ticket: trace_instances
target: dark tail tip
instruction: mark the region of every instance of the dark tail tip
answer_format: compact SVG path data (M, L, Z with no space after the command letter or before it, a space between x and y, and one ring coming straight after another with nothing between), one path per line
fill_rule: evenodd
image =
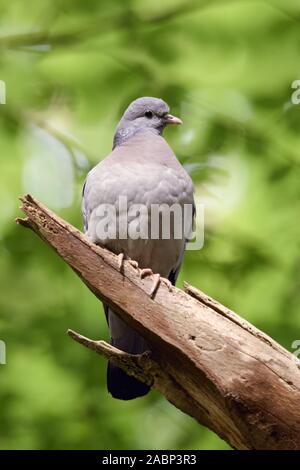
M128 375L121 369L115 366L108 362L107 377L107 388L109 392L114 398L124 400L129 400L140 397L145 395L149 392L150 388L149 386L132 377Z

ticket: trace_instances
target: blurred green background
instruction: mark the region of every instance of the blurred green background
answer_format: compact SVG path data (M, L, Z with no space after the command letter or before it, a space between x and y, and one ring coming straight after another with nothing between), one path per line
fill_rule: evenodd
M202 250L187 253L179 284L185 279L236 311L272 336L289 350L293 341L300 338L299 293L300 107L291 103L292 82L300 77L300 5L298 0L241 1L135 0L56 0L0 1L0 79L6 82L6 105L0 105L0 247L0 338L7 344L7 365L0 365L0 449L228 449L226 443L169 404L158 393L127 403L114 400L106 393L105 361L72 341L66 335L67 327L93 338L107 339L107 329L100 304L67 266L32 233L16 225L13 219L20 214L17 196L30 192L75 226L81 228L81 189L86 172L110 151L114 129L122 113L131 100L144 95L161 97L170 104L172 112L184 119L184 126L167 130L165 135L180 159L190 170L195 183L197 199L205 204L205 244Z

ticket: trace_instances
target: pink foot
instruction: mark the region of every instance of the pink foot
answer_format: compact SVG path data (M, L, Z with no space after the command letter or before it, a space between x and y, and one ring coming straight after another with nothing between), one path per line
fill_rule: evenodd
M128 260L129 263L133 268L138 269L139 266L137 261L131 260L132 259Z
M118 258L118 270L121 272L123 266L124 258L125 258L124 253L120 253L117 258Z
M152 270L149 268L145 268L141 270L140 275L141 279L142 279L147 276L153 276L153 282L150 293L150 297L153 298L154 294L155 294L158 287L159 287L160 281L160 274L154 274Z
M141 279L142 279L147 276L151 276L153 275L153 271L149 268L143 268L145 269L141 269L140 274Z
M171 291L172 291L173 286L171 282L166 278L161 277L161 282L165 284L170 292Z

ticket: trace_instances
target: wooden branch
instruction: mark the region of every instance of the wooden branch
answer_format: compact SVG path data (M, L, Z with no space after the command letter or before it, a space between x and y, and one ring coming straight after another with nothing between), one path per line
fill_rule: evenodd
M22 209L27 215L27 219L17 219L17 222L33 230L63 258L96 296L115 310L121 318L145 337L153 352L139 356L129 355L101 341L92 341L69 330L72 338L101 354L131 374L158 389L175 406L215 432L236 449L300 449L300 361L294 356L269 337L228 309L198 290L186 284L184 292L176 288L171 291L162 283L152 299L149 295L152 284L151 278L140 280L139 271L125 261L123 272L119 273L117 257L110 252L89 242L83 234L51 212L30 196L24 196Z

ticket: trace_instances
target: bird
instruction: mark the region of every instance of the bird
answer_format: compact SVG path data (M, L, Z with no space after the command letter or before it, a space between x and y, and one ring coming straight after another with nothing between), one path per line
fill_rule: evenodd
M172 218L169 237L163 237L161 224L157 235L146 238L134 236L121 236L119 223L123 221L126 228L133 227L138 218L136 213L131 213L129 209L135 205L143 205L146 209L147 220L140 215L140 224L144 229L149 227L153 218L150 208L156 205L169 209L175 204L182 209L186 205L193 207L184 221L188 232L192 230L195 214L194 191L193 182L164 138L163 131L167 125L182 124L180 119L172 115L166 102L159 98L151 97L142 97L133 101L125 111L117 126L113 140L112 152L97 164L87 175L82 192L82 211L85 234L91 242L103 246L118 255L120 270L124 259L130 260L134 266L141 270L141 277L153 275L153 285L150 295L154 295L162 280L170 287L175 284L182 263L187 241L186 232L176 238L174 222ZM111 344L122 351L132 354L141 354L151 349L146 341L141 335L126 324L110 307L104 304L104 308L111 338ZM107 375L107 388L112 397L122 400L129 400L143 396L148 393L150 387L133 377L128 375L121 369L108 362ZM106 233L99 229L103 220L103 207L116 208L114 215L106 218ZM123 211L117 206L120 197L126 198L127 206Z

